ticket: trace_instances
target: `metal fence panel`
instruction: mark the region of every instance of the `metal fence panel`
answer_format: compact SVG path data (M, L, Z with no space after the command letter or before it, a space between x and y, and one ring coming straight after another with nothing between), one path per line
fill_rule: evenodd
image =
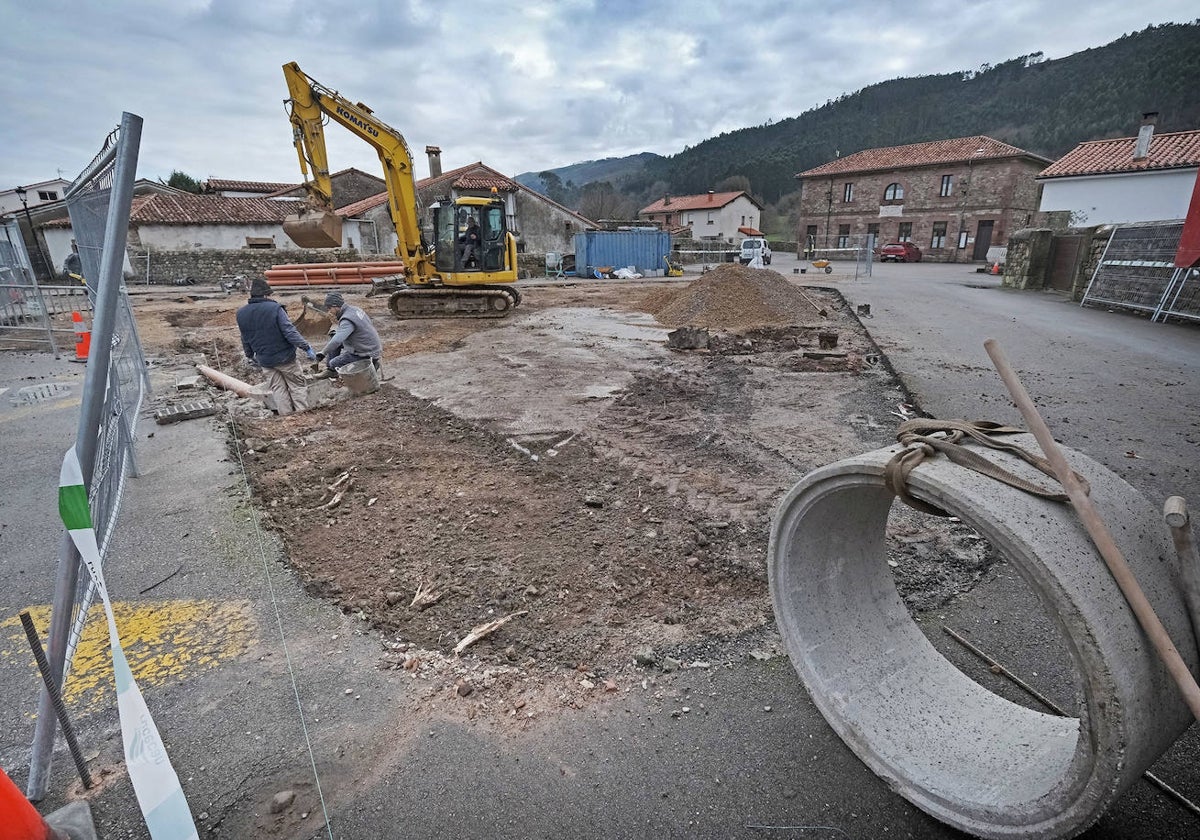
M60 341L56 341L51 313L53 307L45 300L44 287L39 286L16 220L11 220L3 225L0 240L0 348L39 349L46 345L58 358ZM74 331L68 326L64 331L69 333Z
M75 446L87 488L102 565L116 524L126 478L136 474L133 444L136 420L150 387L145 361L122 276L129 215L141 129L141 118L125 113L120 127L107 137L101 152L67 190L67 203L86 286L86 296L74 288L76 298L91 301L95 316ZM63 541L55 587L48 651L52 676L60 685L66 677L96 591L90 575L79 575L79 554L69 539ZM48 691L41 694L27 790L31 800L44 797L55 735L55 719Z
M1081 301L1081 305L1100 305L1150 313L1153 319L1158 319L1179 284L1179 271L1173 263L1184 223L1172 222L1120 226L1114 230Z

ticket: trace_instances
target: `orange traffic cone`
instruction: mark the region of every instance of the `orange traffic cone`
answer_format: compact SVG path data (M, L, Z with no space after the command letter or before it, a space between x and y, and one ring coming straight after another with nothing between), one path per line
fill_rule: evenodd
M1000 275L1000 266L997 260L993 265L991 271L991 275Z
M76 360L87 360L90 350L90 330L84 322L82 314L76 311L72 313L72 319L74 323L74 330L76 337Z
M2 769L0 769L0 840L62 840L63 835L50 827L41 815L12 782Z

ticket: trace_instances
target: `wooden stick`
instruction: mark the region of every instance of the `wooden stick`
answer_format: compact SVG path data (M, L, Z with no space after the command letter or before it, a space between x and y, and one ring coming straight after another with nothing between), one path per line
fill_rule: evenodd
M1076 478L1029 395L1007 362L994 338L984 342L985 349L1009 391L1024 419L1064 488L1077 514L1125 597L1140 625L1151 641L1194 716L1200 721L1200 688L1139 585L1125 558L1113 539L1102 518Z
M528 611L522 610L475 627L454 647L454 654L459 654L470 645L491 634L516 617L527 614Z
M1170 530L1180 565L1180 574L1185 602L1188 608L1194 636L1200 643L1200 561L1193 540L1185 498L1171 495L1164 503L1164 518Z

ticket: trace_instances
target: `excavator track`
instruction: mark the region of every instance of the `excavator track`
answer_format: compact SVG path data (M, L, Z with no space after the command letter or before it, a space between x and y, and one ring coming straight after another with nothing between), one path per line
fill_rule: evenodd
M503 286L443 287L407 287L394 292L389 297L388 308L395 317L404 319L427 318L496 318L505 316L521 302L520 293L514 288Z

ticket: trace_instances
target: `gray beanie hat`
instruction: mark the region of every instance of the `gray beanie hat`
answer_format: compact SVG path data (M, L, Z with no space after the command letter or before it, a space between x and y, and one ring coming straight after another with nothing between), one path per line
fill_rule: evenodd
M259 277L255 277L252 281L250 287L250 295L253 297L263 297L270 296L273 290L265 278Z
M324 304L326 308L337 307L342 307L344 304L344 299L341 294L334 292L330 292L325 296Z

